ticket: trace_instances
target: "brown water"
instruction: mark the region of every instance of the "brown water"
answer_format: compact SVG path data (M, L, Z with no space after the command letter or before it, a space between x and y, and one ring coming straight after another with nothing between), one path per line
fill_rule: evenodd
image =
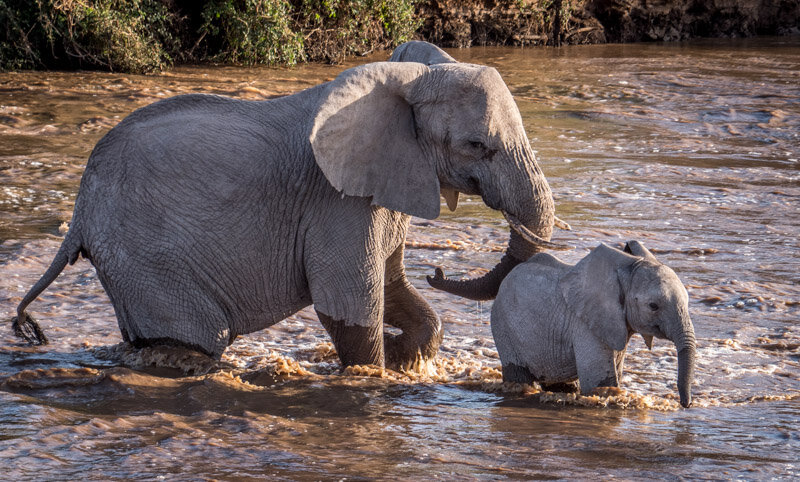
M495 263L508 233L502 218L474 198L434 222L413 221L405 260L414 283L445 319L446 335L440 354L424 374L401 374L365 368L341 374L325 333L308 310L264 331L239 338L217 366L183 351L133 352L121 344L113 313L88 261L71 266L32 307L53 344L28 348L5 330L0 331L0 479L208 478L225 479L276 477L296 479L362 478L427 479L606 477L798 478L800 467L800 38L792 38L548 49L481 48L451 52L457 59L496 66L514 92L534 147L555 194L558 214L575 228L555 235L579 248L558 256L573 263L601 241L616 246L629 239L639 239L677 272L688 287L699 355L693 408L683 411L676 402L676 350L664 341L648 351L638 335L630 343L622 389L587 398L501 384L498 359L489 329L490 304L466 301L429 289L423 279L439 264L451 275L474 273ZM334 77L343 67L311 65L292 69L183 67L160 76L45 72L0 74L0 305L6 317L50 262L62 237L60 226L69 219L83 167L93 144L128 112L161 98L196 91L256 99L290 93Z

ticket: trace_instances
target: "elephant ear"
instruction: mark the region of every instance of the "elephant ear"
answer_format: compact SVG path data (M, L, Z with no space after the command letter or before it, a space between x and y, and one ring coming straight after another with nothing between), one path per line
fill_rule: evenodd
M566 304L577 317L579 323L585 323L593 334L610 348L616 351L624 350L628 340L628 330L624 306L624 294L617 272L621 265L634 262L634 258L604 244L600 244L559 280L559 288Z
M417 139L413 107L406 98L413 84L429 71L428 67L418 63L380 62L361 66L345 71L332 81L316 115L310 136L311 144L316 161L327 179L335 189L349 196L372 197L373 204L422 218L433 219L439 215L440 199L440 187L433 160L425 156Z
M623 252L631 254L642 258L646 260L658 263L655 257L643 244L636 240L632 240L627 242L623 250Z

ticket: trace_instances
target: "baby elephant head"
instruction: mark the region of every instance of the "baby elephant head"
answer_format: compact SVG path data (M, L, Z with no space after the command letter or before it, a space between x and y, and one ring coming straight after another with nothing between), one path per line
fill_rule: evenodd
M685 408L691 404L691 388L695 359L695 335L688 308L688 295L683 285L673 270L657 261L650 251L638 242L632 241L626 245L625 251L641 259L621 270L620 278L623 288L626 319L630 329L641 334L650 348L654 337L668 339L674 343L678 352L678 386L681 403Z
M696 353L696 339L688 308L688 296L685 288L673 270L656 260L652 253L637 241L631 241L624 247L624 252L602 245L596 249L576 266L583 264L580 283L585 293L596 293L586 298L582 309L593 332L601 338L611 348L618 351L624 350L630 333L640 333L650 348L654 337L668 339L675 344L678 354L678 387L681 405L688 408L691 404L691 389ZM575 283L565 285L574 287Z

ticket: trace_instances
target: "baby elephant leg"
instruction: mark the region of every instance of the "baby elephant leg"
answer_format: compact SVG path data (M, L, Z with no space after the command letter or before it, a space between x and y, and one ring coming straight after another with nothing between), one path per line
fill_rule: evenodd
M530 371L527 367L510 363L502 365L503 382L530 384L537 381ZM544 391L570 393L577 392L579 388L577 381L559 382L548 383L539 381L539 384Z
M615 352L600 341L590 336L584 336L574 341L574 345L579 382L582 395L589 394L595 387L619 387L619 382L617 371Z
M533 376L527 367L518 365L511 363L502 365L503 382L517 383L530 384L535 381Z
M562 382L550 383L540 382L542 390L551 392L568 393L574 393L580 391L579 382L577 381L570 381L568 382Z

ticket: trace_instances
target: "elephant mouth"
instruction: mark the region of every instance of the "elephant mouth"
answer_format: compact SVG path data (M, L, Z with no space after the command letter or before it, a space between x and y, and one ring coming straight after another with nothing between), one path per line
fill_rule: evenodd
M566 244L556 243L546 240L535 234L514 216L503 210L502 213L508 222L511 228L515 231L527 241L533 245L546 249L563 251L575 249L574 247ZM554 225L562 229L569 230L572 229L568 224L561 220L554 217Z

